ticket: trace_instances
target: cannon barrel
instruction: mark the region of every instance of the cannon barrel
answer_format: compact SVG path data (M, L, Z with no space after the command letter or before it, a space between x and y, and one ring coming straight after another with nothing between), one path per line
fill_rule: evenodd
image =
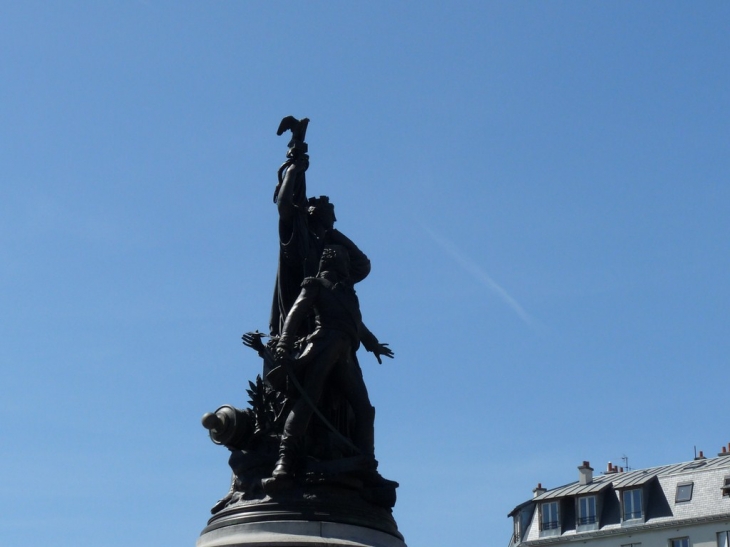
M230 405L223 405L214 412L207 413L203 416L201 421L203 426L209 431L209 435L212 441L216 444L223 445L232 449L241 449L243 448L253 432L253 426L251 417L249 413L238 409Z

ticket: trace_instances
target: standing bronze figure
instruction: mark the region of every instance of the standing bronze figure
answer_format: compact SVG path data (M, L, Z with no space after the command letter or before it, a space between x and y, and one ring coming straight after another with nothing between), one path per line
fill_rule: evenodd
M355 423L352 441L360 454L371 460L371 468L375 469L374 448L374 409L371 405L355 352L362 341L368 351L374 352L380 363L381 354L392 358L393 354L386 344L380 344L377 339L363 324L358 301L350 279L349 257L345 248L340 246L327 246L323 251L317 276L305 278L301 293L288 314L276 350L276 358L283 361L290 358L300 326L310 313L314 312L315 329L306 339L306 346L296 361L304 376L303 391L307 397L300 397L294 404L286 419L280 445L280 455L273 472L273 478L288 477L294 469L297 451L315 408L328 384L342 394L353 410Z

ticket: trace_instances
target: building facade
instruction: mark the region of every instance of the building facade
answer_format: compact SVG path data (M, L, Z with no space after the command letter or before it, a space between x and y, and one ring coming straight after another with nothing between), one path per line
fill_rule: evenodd
M513 519L514 531L508 547L558 546L584 544L590 547L730 547L730 444L716 458L705 458L702 454L693 461L646 469L626 471L610 464L606 472L595 477L588 461L578 467L578 481L564 486L548 490L538 485L531 499L515 507L509 515Z

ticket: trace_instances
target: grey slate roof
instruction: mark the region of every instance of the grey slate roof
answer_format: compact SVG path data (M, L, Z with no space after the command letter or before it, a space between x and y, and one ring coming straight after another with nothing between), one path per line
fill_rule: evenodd
M594 476L591 484L581 486L577 481L563 486L548 490L532 500L538 502L570 496L575 496L598 492L611 485L618 490L640 486L647 483L655 477L664 477L694 471L727 468L730 474L730 455L720 457L681 463L625 472L620 472Z
M594 478L592 483L587 485L581 485L577 482L550 490L536 497L533 501L545 501L551 499L555 499L570 496L575 496L598 492L611 485L611 474L604 476L599 476Z

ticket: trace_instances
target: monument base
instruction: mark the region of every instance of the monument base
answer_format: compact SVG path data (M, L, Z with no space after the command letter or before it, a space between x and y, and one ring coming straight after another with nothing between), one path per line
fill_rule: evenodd
M309 477L291 484L280 492L273 492L271 496L258 491L259 497L246 500L243 492L231 493L225 499L229 500L220 510L221 502L214 508L215 512L197 542L197 547L236 547L240 546L281 547L307 546L312 547L406 547L389 507L377 504L364 498L362 486L358 490L354 482L347 487L342 484L343 478L326 480ZM394 502L395 490L392 482L384 480L387 495L377 496L375 489L371 489L367 497L382 501Z
M393 535L365 527L331 522L295 521L271 521L239 524L235 524L211 530L205 529L196 543L196 547L242 547L246 546L271 547L406 547L405 543Z

